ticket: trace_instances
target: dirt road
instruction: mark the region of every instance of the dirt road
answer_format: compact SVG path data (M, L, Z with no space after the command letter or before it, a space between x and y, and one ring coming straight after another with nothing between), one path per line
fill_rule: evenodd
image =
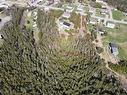
M108 62L106 65L106 68L112 72L117 76L121 83L123 88L127 91L127 79L125 75L120 74L117 72L113 70L109 67Z

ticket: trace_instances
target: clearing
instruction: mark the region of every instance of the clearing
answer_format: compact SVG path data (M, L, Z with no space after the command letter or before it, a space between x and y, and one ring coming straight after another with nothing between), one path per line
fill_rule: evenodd
M121 11L117 10L113 10L112 13L113 19L118 20L122 20L124 17L123 13Z
M120 59L125 59L126 61L127 57L127 49L126 51L127 45L127 30L126 32L127 28L127 25L120 24L116 26L115 29L112 29L106 28L107 34L108 35L104 37L103 40L105 46L107 46L109 42L112 42L118 44L119 48L119 55L118 55Z

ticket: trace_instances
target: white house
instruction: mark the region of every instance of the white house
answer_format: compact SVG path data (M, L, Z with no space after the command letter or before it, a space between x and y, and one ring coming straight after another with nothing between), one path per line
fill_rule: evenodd
M2 39L2 35L0 33L0 39Z
M90 13L94 13L95 9L92 7L90 7L89 10Z
M75 9L73 7L69 6L68 5L66 10L67 12L71 12Z
M66 18L69 18L71 16L70 13L71 12L64 12L62 16Z
M103 0L96 0L97 3L103 3Z
M109 43L109 49L110 49L112 54L115 56L117 56L119 54L118 47L117 45L113 43Z
M97 23L97 19L93 18L90 19L90 24L96 25L95 24Z
M7 9L8 7L8 5L1 5L0 3L0 8L4 8Z
M115 28L115 23L111 22L107 22L106 25L106 27L111 28Z
M105 14L103 15L108 14L108 9L104 8L102 9L101 10L101 14Z

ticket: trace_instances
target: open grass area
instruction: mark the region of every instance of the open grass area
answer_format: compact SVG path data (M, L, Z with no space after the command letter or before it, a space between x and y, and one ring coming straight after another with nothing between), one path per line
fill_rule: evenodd
M80 28L80 14L75 14L77 13L73 12L72 11L71 16L69 19L71 23L72 22L74 25L74 27L75 29Z
M118 55L120 59L126 59L127 61L127 30L126 32L127 28L127 25L117 25L115 29L112 29L106 28L107 34L107 36L103 39L104 45L108 45L109 42L112 42L118 44L119 48L119 55Z
M68 39L63 38L65 37L60 38L60 45L61 49L66 50L64 51L69 52L74 51L73 44L75 39L74 36L70 36L72 35L68 36Z
M63 13L63 11L59 10L51 10L50 13L51 16L57 18L59 18Z
M117 10L113 10L112 13L113 19L118 20L122 20L124 17L123 13L121 11Z

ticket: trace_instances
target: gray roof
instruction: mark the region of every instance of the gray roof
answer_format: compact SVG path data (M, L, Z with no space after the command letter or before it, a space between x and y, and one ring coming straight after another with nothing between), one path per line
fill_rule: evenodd
M118 46L117 45L113 43L109 43L109 45L111 49L111 53L115 55L118 55Z

